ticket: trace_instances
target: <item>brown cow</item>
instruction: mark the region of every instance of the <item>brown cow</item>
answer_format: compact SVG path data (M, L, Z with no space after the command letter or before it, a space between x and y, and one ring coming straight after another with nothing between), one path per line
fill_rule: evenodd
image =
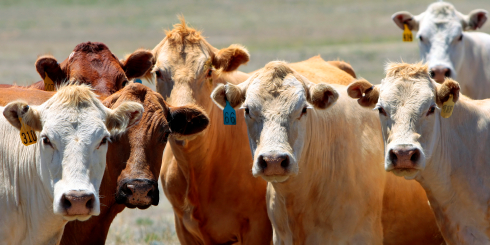
M173 136L169 140L170 147L166 147L161 173L161 180L166 195L174 208L177 235L182 244L270 244L272 236L272 228L267 216L265 200L266 182L258 178L254 178L250 172L252 160L242 113L237 113L237 126L223 126L223 112L214 105L209 96L216 85L224 82L238 83L248 78L247 74L236 71L239 66L249 61L249 54L242 46L235 45L219 50L210 45L197 30L187 27L183 18L182 23L175 25L173 30L166 33L166 37L154 48L153 53L157 60L152 74L156 75L157 91L168 98L168 102L177 106L195 103L203 107L210 117L210 126L204 133L191 140L184 140Z
M95 92L104 98L116 92L128 84L128 80L141 76L147 72L154 64L154 59L152 53L146 50L140 49L131 54L124 61L119 61L116 57L105 44L97 42L85 42L77 45L67 59L65 59L60 65L52 55L45 55L38 58L35 64L36 70L44 81L46 72L49 78L54 82L55 87L60 85L67 81L72 81L76 80L79 82L91 85ZM28 86L36 89L45 90L43 80ZM11 85L3 85L0 87L7 87Z
M145 209L152 205L157 205L159 200L157 180L160 169L162 156L169 134L183 139L200 132L207 127L209 120L204 112L196 106L173 107L167 104L160 95L144 85L135 83L128 86L103 101L104 105L110 108L116 107L124 101L135 101L143 104L144 112L139 123L134 126L119 138L113 139L109 146L107 154L107 166L100 189L101 201L101 208L100 215L83 222L69 222L65 227L61 244L104 244L111 223L117 214L121 212L125 207ZM28 97L21 96L27 93L19 93L17 99L21 98L29 102L35 100L33 97L48 98L55 93L50 92L17 88L17 92L29 91ZM4 92L11 92L12 88L7 89L0 89L0 97L4 96Z

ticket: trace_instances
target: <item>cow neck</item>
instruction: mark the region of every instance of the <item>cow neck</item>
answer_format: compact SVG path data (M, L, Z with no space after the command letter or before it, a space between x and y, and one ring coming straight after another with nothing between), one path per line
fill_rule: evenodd
M488 147L490 146L490 135L488 130L490 126L490 119L488 112L490 108L490 101L472 101L465 97L461 98L455 105L452 116L448 119L442 118L437 113L436 145L432 154L427 160L425 169L415 178L426 191L431 206L435 214L438 225L446 241L455 244L465 241L469 244L474 243L479 239L484 243L488 242L488 234L486 230L490 225L488 213L488 204L490 189L490 183L487 179L490 167ZM481 211L486 212L484 216ZM466 240L470 238L476 240Z
M4 139L12 139L5 141L6 145L0 145L0 148L7 149L20 149L17 155L15 151L3 151L0 155L4 158L0 163L4 162L3 171L0 171L0 178L12 188L5 189L6 193L7 206L11 213L6 219L9 221L9 226L17 226L20 231L25 233L21 237L25 240L17 241L13 241L13 244L20 242L23 244L48 244L57 243L61 237L64 225L68 222L61 217L53 213L53 197L51 191L45 186L51 184L50 175L46 168L41 168L40 163L40 148L38 143L27 147L21 144L18 131L9 125L5 126L6 122L1 122L0 131L4 133ZM11 235L12 239L17 238L15 235ZM4 164L9 162L14 164L8 164Z
M349 213L354 214L362 211L350 204L355 196L356 202L365 203L371 202L373 198L378 198L380 214L385 179L383 165L378 163L383 162L383 143L378 114L360 107L355 100L349 99L345 92L345 86L332 85L341 93L336 104L325 110L312 109L307 113L308 119L304 147L299 164L299 173L282 183L275 183L269 184L269 188L273 187L278 198L273 205L287 205L276 209L287 211L289 226L296 231L310 227L322 226L326 230L331 230L334 225L338 228L343 227L347 230L357 229L346 224L350 221L339 221L345 219L342 214ZM369 193L365 192L360 186L379 186L383 187L371 189ZM365 142L369 139L371 145L380 147L366 147ZM338 243L333 234L330 243ZM354 153L348 153L348 149L359 149ZM322 210L323 214L319 216L317 211ZM292 236L301 237L299 233ZM361 123L359 117L363 118ZM360 217L367 214L363 213Z

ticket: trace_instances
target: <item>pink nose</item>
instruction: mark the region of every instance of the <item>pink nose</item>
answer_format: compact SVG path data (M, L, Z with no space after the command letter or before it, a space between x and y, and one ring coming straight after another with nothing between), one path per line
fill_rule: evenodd
M391 161L396 169L410 169L415 167L420 157L420 150L416 148L409 148L401 147L403 148L399 148L391 149L389 152L389 156Z
M443 83L446 77L450 77L451 75L451 71L449 68L442 66L437 66L433 68L432 68L430 72L431 77L438 83Z
M282 175L286 174L287 171L286 171L289 166L289 158L287 154L265 154L260 156L259 157L259 164L263 171L265 176L276 175Z
M81 215L89 215L93 208L94 202L95 202L95 198L94 194L83 191L70 191L67 193L63 194L61 201L64 209L65 209L68 216Z

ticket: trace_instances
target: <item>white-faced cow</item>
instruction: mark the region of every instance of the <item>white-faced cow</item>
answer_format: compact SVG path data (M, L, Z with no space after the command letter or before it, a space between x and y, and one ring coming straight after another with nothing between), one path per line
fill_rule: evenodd
M374 86L366 81L358 81L349 86L349 95L358 99L360 105L379 111L385 148L385 169L408 179L415 179L424 187L444 238L448 244L490 244L490 238L490 178L490 104L489 100L475 101L461 95L458 83L448 77L441 85L430 78L428 65L417 64L392 63L386 67L386 76L380 85ZM442 118L441 111L444 110L445 116L449 115L449 101L457 102L450 118Z
M213 101L223 109L227 100L234 108L243 108L253 157L252 174L268 180L267 199L268 214L274 228L274 244L382 244L436 244L438 232L423 191L417 183L388 178L382 167L383 158L382 139L377 114L360 108L348 98L345 86L355 79L343 71L330 65L318 56L306 61L293 64L272 61L244 82L237 85L230 84L217 86L212 95ZM405 224L398 225L394 220L405 220ZM419 217L414 209L425 215ZM392 191L397 186L399 191Z
M482 27L487 19L487 11L481 9L473 10L467 15L458 12L452 4L441 1L431 4L426 11L416 16L404 11L395 13L392 17L393 21L403 30L405 23L410 30L417 31L417 36L421 58L429 64L430 73L433 79L438 83L442 83L445 77L450 77L461 82L461 89L464 94L475 99L482 99L490 97L490 35L480 32L466 32L469 30L475 30Z
M60 88L56 94L40 106L30 106L25 102L12 102L0 108L4 116L0 117L0 129L2 136L0 143L0 208L2 212L0 219L0 236L4 244L57 244L61 238L64 226L70 220L86 220L100 212L99 189L106 164L107 145L109 138L123 133L140 120L143 110L142 104L127 101L114 109L108 109L99 101L89 87L84 85L71 85ZM35 133L31 132L24 141L37 139L37 143L25 147L21 141L19 130L25 130L24 124L30 126Z

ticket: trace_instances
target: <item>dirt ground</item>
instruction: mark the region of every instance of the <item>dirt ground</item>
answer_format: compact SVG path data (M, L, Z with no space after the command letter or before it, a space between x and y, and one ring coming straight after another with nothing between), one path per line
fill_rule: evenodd
M308 1L278 0L267 1L257 0L242 1L234 0L208 1L186 0L163 1L159 0L42 0L0 0L0 83L25 85L41 80L34 67L37 56L50 53L61 63L78 43L89 41L104 42L117 57L121 58L139 48L151 49L163 39L165 29L170 29L177 21L177 14L183 14L191 26L201 30L214 47L223 48L235 43L243 44L250 51L251 61L240 69L246 73L262 67L271 60L300 61L319 54L326 60L344 60L352 64L358 75L376 84L384 77L383 68L387 61L417 62L419 58L417 43L402 43L402 31L391 21L391 15L397 11L406 10L418 15L433 1L423 0L373 0L369 1L351 0ZM162 192L160 205L143 211L127 209L115 219L110 231L107 244L178 244L173 225L173 211ZM466 14L477 8L490 9L490 0L453 0L452 2L460 12ZM481 31L490 33L490 22Z

